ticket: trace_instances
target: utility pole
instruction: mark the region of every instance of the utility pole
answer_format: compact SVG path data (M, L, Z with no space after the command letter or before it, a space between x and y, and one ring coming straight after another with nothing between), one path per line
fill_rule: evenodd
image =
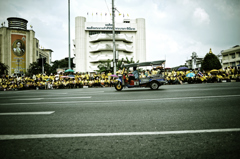
M70 0L68 0L68 53L69 51L68 65L69 69L71 69L71 61L70 46Z
M44 66L43 61L44 63L43 59L43 55L42 57L42 74L44 74Z
M114 73L116 76L116 55L115 40L115 11L114 4L114 0L112 0L112 21L113 35L113 67Z

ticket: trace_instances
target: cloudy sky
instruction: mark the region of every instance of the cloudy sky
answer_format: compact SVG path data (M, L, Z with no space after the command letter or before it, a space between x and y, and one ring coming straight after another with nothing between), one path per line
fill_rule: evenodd
M167 67L172 67L184 64L187 59L191 56L192 52L196 52L199 57L204 57L211 47L214 54L219 54L222 50L227 49L235 45L240 45L240 0L115 0L115 6L120 13L126 17L128 13L130 19L141 18L145 18L146 22L147 54L147 61L167 59ZM46 48L54 50L53 61L68 57L68 0L10 0L4 1L0 0L0 22L7 22L7 17L19 17L28 20L28 29L32 24L36 38L40 40L40 45ZM111 0L71 0L71 39L75 38L75 17L80 16L85 16L89 22L94 21L111 22L109 12L111 12ZM115 21L120 22L124 19L121 16L117 16ZM104 17L107 12L108 16ZM94 12L94 16L90 15ZM103 16L100 15L102 12Z

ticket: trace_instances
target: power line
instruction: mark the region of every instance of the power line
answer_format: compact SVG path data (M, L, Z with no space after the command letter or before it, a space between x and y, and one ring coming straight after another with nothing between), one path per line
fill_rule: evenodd
M105 1L105 2L109 12L109 15L111 13L107 4L106 0Z

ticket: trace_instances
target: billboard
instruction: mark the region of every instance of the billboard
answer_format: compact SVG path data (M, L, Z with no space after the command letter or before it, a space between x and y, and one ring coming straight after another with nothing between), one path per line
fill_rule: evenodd
M11 74L14 73L25 73L26 71L26 35L12 34L11 35L11 68Z

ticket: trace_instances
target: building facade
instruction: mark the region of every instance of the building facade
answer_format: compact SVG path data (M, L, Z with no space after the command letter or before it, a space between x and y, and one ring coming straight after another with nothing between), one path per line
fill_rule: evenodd
M201 64L203 60L203 58L199 58L196 52L193 52L191 58L187 60L186 61L185 65L190 69L194 69L192 70L196 69L201 68Z
M1 62L9 66L9 70L8 74L18 73L22 74L26 72L30 64L34 62L39 58L47 58L47 63L51 64L51 55L53 51L50 49L46 49L40 48L39 44L39 40L35 37L35 33L32 29L28 30L27 25L28 21L24 19L16 17L9 17L11 18L7 18L8 22L8 27L4 27L3 23L0 29L0 62Z
M76 64L75 71L82 72L93 72L98 69L97 67L100 62L114 59L113 58L113 43L112 24L108 23L100 22L86 22L86 17L75 17L75 38L73 42L75 47L74 52L74 63ZM126 59L126 57L129 59L133 58L134 61L145 62L146 60L146 42L145 23L145 19L140 18L138 19L129 20L125 19L122 23L115 23L115 38L116 50L118 55L118 59Z
M238 45L235 46L229 49L224 50L221 52L222 56L222 63L224 68L227 67L234 67L240 65L240 46Z

